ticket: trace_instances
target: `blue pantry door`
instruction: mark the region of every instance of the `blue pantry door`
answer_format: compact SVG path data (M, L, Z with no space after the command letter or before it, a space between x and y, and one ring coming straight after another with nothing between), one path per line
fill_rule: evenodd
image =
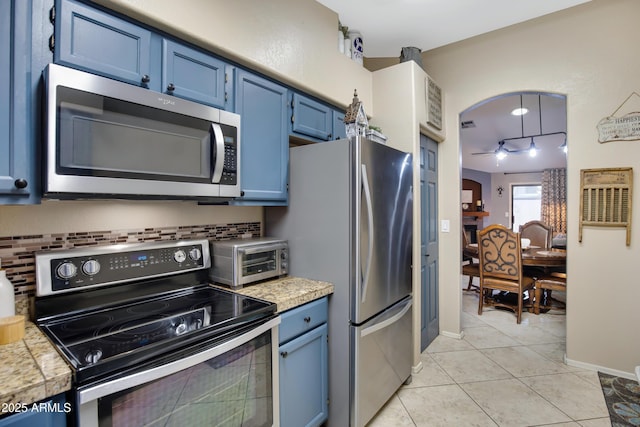
M421 215L421 339L421 352L425 349L435 338L439 334L438 275L439 258L438 251L438 241L437 212L438 208L437 153L437 142L421 134L420 139L420 167Z

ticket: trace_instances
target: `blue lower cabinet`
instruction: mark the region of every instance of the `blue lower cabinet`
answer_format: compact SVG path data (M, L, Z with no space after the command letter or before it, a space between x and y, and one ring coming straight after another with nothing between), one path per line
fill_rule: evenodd
M16 406L12 404L7 404L7 410L15 413L0 419L0 427L66 427L67 423L67 417L71 410L70 403L67 403L63 393L52 398L40 402L29 404L20 404Z
M328 347L327 340L328 336L327 317L327 297L283 313L280 330L284 332L279 349L280 417L282 427L313 427L321 425L328 417ZM303 332L287 340L291 331ZM317 325L315 328L308 330L309 325Z

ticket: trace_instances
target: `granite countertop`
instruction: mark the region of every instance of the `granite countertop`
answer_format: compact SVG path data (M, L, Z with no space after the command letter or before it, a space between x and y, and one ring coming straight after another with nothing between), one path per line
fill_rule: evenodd
M0 346L0 403L15 403L30 404L69 390L71 386L71 370L44 334L31 322L25 321L25 335L22 340Z
M247 286L239 289L232 289L237 293L276 303L277 305L277 312L280 313L328 295L332 294L334 289L334 285L327 282L295 277L285 277Z
M69 390L71 386L71 370L45 335L32 322L26 321L24 339L16 342L0 346L0 403L17 403L30 404ZM331 283L295 277L285 277L234 290L235 292L276 303L279 313L333 293L334 287Z

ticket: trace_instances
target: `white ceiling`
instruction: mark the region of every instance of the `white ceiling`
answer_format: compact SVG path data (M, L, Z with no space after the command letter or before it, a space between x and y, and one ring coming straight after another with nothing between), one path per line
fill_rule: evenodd
M361 33L363 40L365 57L398 57L402 47L413 46L425 51L571 7L580 4L585 3L590 0L401 0L316 0L337 13L342 24Z

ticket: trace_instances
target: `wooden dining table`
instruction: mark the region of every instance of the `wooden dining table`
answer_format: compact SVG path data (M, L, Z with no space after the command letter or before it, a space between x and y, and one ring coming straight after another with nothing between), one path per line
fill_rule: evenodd
M566 251L557 249L547 249L531 246L528 248L523 250L522 255L522 262L523 266L540 267L566 267ZM477 244L473 243L463 249L464 253L474 258L478 258L478 249Z

